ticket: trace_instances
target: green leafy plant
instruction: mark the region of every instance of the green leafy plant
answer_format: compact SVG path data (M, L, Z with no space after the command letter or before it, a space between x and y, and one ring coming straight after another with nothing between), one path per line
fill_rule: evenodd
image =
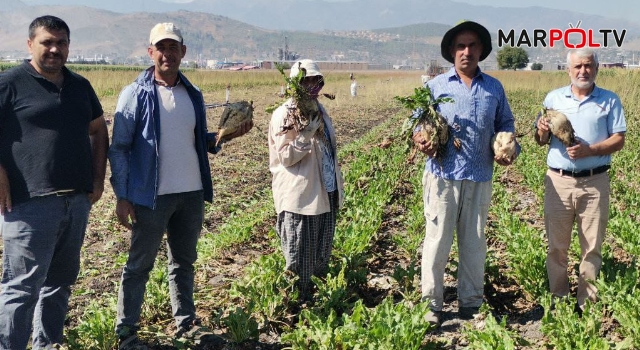
M398 101L402 106L414 113L406 119L402 128L402 133L408 142L412 145L411 140L414 132L421 133L424 139L429 141L437 147L436 157L441 158L445 151L447 142L449 138L449 126L445 118L437 112L437 107L441 103L453 102L453 99L448 97L440 97L435 100L428 86L414 88L414 94L409 96L395 96L394 99ZM457 149L460 147L460 141L455 138L454 143ZM415 128L419 128L418 132ZM411 157L413 160L413 153Z
M421 296L420 293L421 292L418 286L417 279L420 275L420 270L417 266L417 258L414 257L405 269L402 265L397 265L394 269L392 276L397 282L400 288L400 292L406 300L419 301Z
M107 350L114 349L117 345L117 336L114 329L116 314L116 301L114 297L110 297L104 300L93 300L86 309L83 314L77 327L70 330L67 335L67 341L70 349L84 349Z
M345 271L346 265L343 265L337 276L328 275L324 281L312 275L312 279L318 288L318 294L316 308L318 314L328 315L331 311L335 311L339 314L341 314L351 306L348 301L351 293L348 288L348 282L345 278Z
M610 346L600 333L601 325L602 305L598 303L595 304L587 303L581 316L574 312L576 302L575 298L571 297L565 300L563 299L556 300L552 312L550 298L545 298L542 303L545 309L545 314L542 319L542 325L541 329L548 339L548 343L555 349L563 350L576 349L610 349Z
M635 349L640 348L640 336L637 335L637 330L640 329L640 301L638 297L640 274L636 261L632 261L628 266L617 264L604 264L603 277L595 281L598 291L599 299L604 303L608 305L607 309L612 312L612 316L620 325L618 332L625 337L624 343L618 343L618 348L631 348Z
M247 267L245 275L242 279L232 284L230 292L231 296L245 302L246 305L251 305L252 312L262 315L264 323L271 322L276 322L285 318L286 311L296 303L298 299L298 291L295 287L296 282L296 278L289 278L290 274L285 271L285 261L281 253L264 255Z
M306 70L303 68L299 68L298 74L293 77L289 77L284 70L289 67L284 64L276 63L275 67L280 73L284 79L285 83L285 88L282 96L286 99L291 98L297 101L308 100L310 97L308 91L303 87L301 83L306 74ZM281 101L271 105L266 108L266 112L271 113L285 101ZM335 99L335 95L326 93L320 95L332 100Z
M142 309L142 318L148 320L153 320L164 319L171 316L167 307L169 299L170 301L168 282L168 275L167 268L162 265L166 264L166 258L162 257L156 264L156 265L149 274L149 279L146 285L145 297Z
M300 69L297 75L293 77L288 76L285 71L286 66L277 62L275 66L279 72L282 76L285 82L283 94L284 95L280 95L286 99L281 101L280 101L266 107L265 110L268 113L272 113L289 98L293 98L295 100L299 100L304 99L307 93L301 84L302 79L307 75L305 70Z
M284 98L292 98L293 104L287 108L287 113L280 134L284 134L290 130L294 130L298 133L307 126L311 121L321 117L321 112L317 100L309 92L308 88L302 85L302 81L306 76L306 69L301 66L301 62L298 62L298 74L292 77L289 76L285 73L283 64L276 64L276 67L285 80L286 86L284 93ZM271 113L283 103L278 103L267 107L266 112ZM316 132L324 138L323 124ZM335 98L335 96L328 94L321 94L331 99ZM322 78L317 84L324 84Z
M249 340L254 340L258 338L259 332L258 323L251 314L240 307L236 307L234 311L230 312L226 317L222 318L221 322L227 329L227 333L233 343L239 344Z
M475 349L496 350L512 350L521 348L521 346L529 345L527 341L518 335L517 332L507 329L507 317L502 317L500 323L488 312L481 329L475 329L466 324L462 334L466 335L469 344L469 348Z
M293 349L421 349L423 337L430 328L429 323L425 322L424 318L429 310L427 303L420 303L411 307L403 303L395 304L391 298L387 298L374 308L367 308L360 299L355 304L350 314L344 314L340 317L332 310L328 316L324 317L303 309L298 327L292 332L282 336L283 341L291 344Z

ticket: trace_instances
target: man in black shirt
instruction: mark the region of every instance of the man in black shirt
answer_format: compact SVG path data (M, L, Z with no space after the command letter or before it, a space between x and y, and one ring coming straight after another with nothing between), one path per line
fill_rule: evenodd
M71 290L79 272L81 247L91 205L101 197L104 187L108 134L101 105L93 89L86 79L68 70L65 65L69 50L70 31L66 23L53 15L35 18L29 28L28 46L32 59L0 75L0 222L4 247L3 270L0 297L0 349L25 349L32 334L32 349L50 348L55 344L62 342L64 322Z

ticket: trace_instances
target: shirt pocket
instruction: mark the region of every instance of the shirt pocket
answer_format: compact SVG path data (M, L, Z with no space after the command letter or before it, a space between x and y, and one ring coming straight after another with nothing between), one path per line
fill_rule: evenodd
M487 127L493 129L494 124L497 113L498 107L498 102L497 98L491 95L484 95L479 98L476 102L476 123L480 131Z

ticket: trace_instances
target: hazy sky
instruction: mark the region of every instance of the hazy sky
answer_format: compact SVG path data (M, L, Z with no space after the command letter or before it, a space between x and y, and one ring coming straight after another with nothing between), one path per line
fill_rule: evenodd
M614 0L610 1L602 0L584 0L570 1L548 0L521 1L505 0L454 0L454 1L476 5L485 5L499 7L524 7L537 6L550 8L554 9L569 10L582 13L600 15L611 18L621 18L636 22L640 19L640 7L637 0ZM55 5L63 2L59 0L23 0L26 4L35 3ZM170 3L187 3L194 0L159 0ZM323 0L331 2L351 1L353 0ZM241 0L249 3L254 0ZM575 18L575 22L582 20L579 18ZM297 0L300 1L314 1L312 0ZM140 0L131 0L134 1L142 1ZM79 0L78 3L83 3Z
M523 1L521 2L510 0L453 0L455 1L467 3L475 5L485 5L499 7L524 7L537 6L555 9L568 10L582 13L599 15L610 18L621 18L636 22L640 19L640 7L637 0L615 0L611 1L599 0L584 0L570 1L548 0ZM574 23L582 19L576 18Z
M569 10L582 13L599 15L611 18L622 18L633 21L640 19L640 6L636 0L615 0L611 1L599 0L584 0L570 1L548 0L522 1L506 0L453 0L455 1L477 5L485 5L499 7L524 7L537 6L563 10ZM166 2L189 2L193 0L160 0ZM351 0L323 0L331 2L353 1ZM251 0L242 0L245 2L251 2ZM298 0L301 1L311 1L309 0ZM575 22L580 20L578 17Z
M600 0L580 0L570 1L548 0L521 1L507 0L452 0L459 2L467 3L475 5L485 5L499 7L526 7L537 6L563 10L568 10L582 13L599 15L611 18L623 18L634 22L640 20L640 6L637 0L614 0L610 1ZM330 2L352 1L350 0L324 0ZM183 0L162 0L167 2L176 1L185 1ZM578 17L575 22L580 20ZM252 0L243 0L247 2Z

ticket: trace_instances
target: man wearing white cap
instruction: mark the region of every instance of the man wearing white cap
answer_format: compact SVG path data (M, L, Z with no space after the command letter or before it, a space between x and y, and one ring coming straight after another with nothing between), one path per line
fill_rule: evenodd
M316 100L324 84L324 80L317 64L309 58L294 62L289 76L296 77L302 69L304 73L301 83L312 102L317 104L320 116L311 120L308 125L298 131L294 128L286 128L288 113L295 113L297 100L290 99L273 112L269 130L269 166L273 176L272 188L277 216L276 230L281 240L281 244L286 261L286 269L299 276L298 285L301 300L308 300L312 295L311 275L322 277L327 273L335 229L337 211L342 202L343 192L343 180L337 158L335 130L332 121L323 105Z
M134 82L123 89L120 95L114 118L113 141L108 153L112 171L111 181L117 200L116 213L120 222L132 231L128 260L123 270L117 305L116 331L119 338L119 349L146 349L137 336L138 324L147 281L165 232L167 236L170 298L177 329L176 337L195 337L201 330L196 314L193 298L194 280L194 263L197 257L196 246L204 218L204 201L212 202L213 196L211 173L207 153L218 153L223 143L248 132L253 125L251 121L243 123L237 131L217 141L217 133L207 133L205 106L202 93L179 70L186 50L180 30L172 23L158 23L150 32L148 54L155 64L142 72Z
M451 135L441 160L434 159L436 147L417 133L413 136L416 146L428 156L423 177L423 197L426 222L425 239L423 244L421 278L423 300L428 301L431 309L426 321L434 325L440 325L444 293L444 275L455 231L457 235L459 263L457 271L459 315L463 318L471 317L483 302L484 268L487 248L485 230L492 190L492 178L494 162L504 166L511 164L514 159L503 159L494 155L491 146L491 139L498 131L515 132L514 119L501 83L480 70L478 63L488 57L491 51L491 37L486 28L476 22L464 21L447 31L441 42L441 55L454 65L449 71L426 82L434 98L449 97L455 102L439 104L438 111L447 121Z

